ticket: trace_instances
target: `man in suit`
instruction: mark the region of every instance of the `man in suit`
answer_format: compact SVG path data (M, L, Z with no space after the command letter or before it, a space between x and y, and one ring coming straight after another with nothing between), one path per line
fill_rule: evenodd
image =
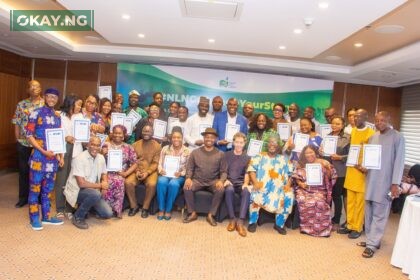
M235 124L239 125L239 131L246 135L248 130L248 123L246 118L242 114L237 113L238 105L238 101L234 98L230 98L227 103L227 111L222 112L215 115L213 122L213 127L216 131L218 135L216 146L219 149L224 152L232 149L232 139L226 139L228 135L226 135L226 124Z

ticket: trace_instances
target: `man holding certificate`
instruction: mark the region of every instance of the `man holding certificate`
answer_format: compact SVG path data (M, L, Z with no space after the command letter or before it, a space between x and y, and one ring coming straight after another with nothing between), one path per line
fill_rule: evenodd
M42 230L44 224L60 225L64 222L56 218L51 215L50 207L51 203L49 194L53 191L56 174L59 165L61 168L64 164L63 154L57 154L52 151L55 145L47 142L48 138L46 133L47 129L61 128L61 120L60 116L54 109L59 97L59 91L54 88L49 88L44 93L44 97L45 105L35 110L30 114L26 128L26 135L29 143L34 147L34 151L31 156L29 161L30 169L30 177L29 175L30 188L28 201L29 205L29 213L30 223L33 230ZM38 200L41 192L42 224L39 218ZM64 146L64 136L62 143ZM46 149L50 146L50 150Z
M136 141L141 140L143 136L142 131L143 131L143 127L147 125L151 125L153 128L153 137L156 142L161 143L167 140L166 133L166 126L167 122L159 119L159 116L162 109L161 109L157 103L151 103L148 108L149 112L148 117L146 118L141 119L137 125L136 124L135 137ZM157 127L155 127L155 123L160 125Z
M212 114L208 113L209 109L209 99L205 97L201 96L199 100L198 108L198 112L194 114L188 118L186 123L184 137L186 142L188 146L191 151L202 146L205 143L201 134L207 128L212 126L214 117Z
M391 206L392 199L399 196L399 186L403 177L405 154L405 139L400 133L391 127L390 120L390 116L388 112L382 111L375 115L375 126L378 131L369 140L369 144L380 145L381 149L379 155L371 155L367 153L363 157L380 156L380 169L369 169L366 177L365 212L365 224L366 242L361 242L356 245L366 247L362 255L366 258L372 257L377 249L379 249L388 219Z
M136 90L132 89L129 93L129 105L124 111L124 113L128 116L130 116L130 112L133 110L136 114L132 114L137 117L136 118L134 122L134 126L133 131L135 131L136 127L136 126L140 120L148 117L147 113L143 109L139 107L139 101L140 93ZM129 137L127 141L128 144L132 144L136 141L135 133L132 133Z

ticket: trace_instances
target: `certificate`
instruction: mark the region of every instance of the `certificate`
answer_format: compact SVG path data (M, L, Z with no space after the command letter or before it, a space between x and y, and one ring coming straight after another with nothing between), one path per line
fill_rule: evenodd
M164 176L172 178L176 177L175 174L175 173L179 171L180 163L180 157L178 156L172 156L166 155L164 161L163 167L166 173Z
M279 135L281 140L288 140L290 138L291 134L291 125L288 123L278 123L277 126L277 131Z
M293 141L295 146L296 147L292 150L296 152L301 152L304 147L308 145L309 141L309 137L311 137L307 134L299 133L295 133L294 135L294 139Z
M168 117L167 133L170 134L172 133L172 130L174 126L179 123L179 118Z
M108 149L107 164L107 170L110 171L122 171L122 150L118 149L119 150L113 149L109 150Z
M212 126L212 124L199 124L199 130L200 134L204 132L206 128L211 128Z
M97 133L96 135L99 139L100 137L101 143L101 149L105 141L108 136L105 134L101 134Z
M132 109L127 115L127 117L129 117L133 119L133 126L135 126L142 118L142 116L134 110Z
M45 130L46 138L46 143L47 151L51 151L55 154L62 154L66 153L66 146L64 134L64 129L62 128L58 128L54 129L47 129Z
M321 124L319 125L320 133L321 137L323 138L327 136L327 135L331 133L332 129L331 130L331 125L329 124Z
M124 125L124 120L126 117L127 116L123 113L113 113L111 114L111 118L110 131L112 132L114 126L119 125Z
M248 146L247 155L251 157L258 155L261 152L263 144L263 141L252 139L251 138Z
M358 162L360 151L361 146L359 145L351 145L349 149L349 153L348 153L346 166L354 166L358 164L360 162Z
M307 162L306 167L306 184L309 186L316 186L321 185L323 184L322 179L322 167L320 163L318 163L308 164Z
M326 156L330 156L334 154L336 154L338 138L338 136L325 136L323 139L323 145L322 143L324 155Z
M233 141L233 137L236 133L240 131L240 125L238 124L231 124L227 123L226 125L225 136L225 140L229 141L227 142L231 142Z
M75 139L75 142L89 142L90 136L90 120L80 119L74 119L73 122L73 135Z
M363 159L362 166L368 169L381 169L381 153L382 147L383 146L379 145L368 144L363 146Z
M131 136L130 135L132 134L134 125L133 123L133 119L130 117L125 117L123 123L123 124L127 131L127 135Z
M158 139L162 139L165 137L167 128L167 122L158 119L154 119L153 128L153 137Z
M100 99L104 98L108 98L112 103L112 86L99 86L98 89L98 95Z

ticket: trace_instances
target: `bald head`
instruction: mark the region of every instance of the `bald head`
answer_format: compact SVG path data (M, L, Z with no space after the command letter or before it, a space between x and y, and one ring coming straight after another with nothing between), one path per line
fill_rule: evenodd
M91 136L89 140L89 142L87 148L88 151L93 158L95 158L99 151L101 147L101 140L99 137L95 136Z
M365 122L367 121L368 115L367 111L364 109L358 109L355 114L354 116L355 124L357 128L361 128L365 127Z

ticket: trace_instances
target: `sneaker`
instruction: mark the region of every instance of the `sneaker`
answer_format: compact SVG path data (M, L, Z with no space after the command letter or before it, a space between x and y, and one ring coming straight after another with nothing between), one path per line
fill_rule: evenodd
M85 221L84 219L80 219L75 217L74 215L72 218L72 222L77 228L82 229L88 229L88 225Z
M61 220L57 218L53 217L50 219L44 219L42 220L42 224L51 225L61 225L65 223Z
M36 220L36 221L31 222L31 226L33 230L38 231L42 230L43 228L42 224L38 221L40 220Z
M65 216L64 212L60 211L54 216L57 218L62 220L62 218L63 220Z

